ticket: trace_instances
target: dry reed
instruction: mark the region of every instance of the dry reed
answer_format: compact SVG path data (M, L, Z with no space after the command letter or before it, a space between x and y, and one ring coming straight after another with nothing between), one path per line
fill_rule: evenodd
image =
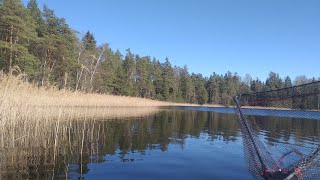
M82 162L82 156L89 153L93 155L99 151L98 142L103 141L104 133L102 126L104 126L103 120L117 118L122 119L136 117L145 117L159 111L158 106L189 106L192 104L181 104L157 101L140 98L76 92L65 90L59 90L54 87L37 87L34 85L23 81L17 76L9 76L1 74L0 77L0 178L8 178L12 179L21 178L29 178L32 171L41 172L40 168L53 169L48 173L48 178L54 177L57 162L64 162L65 171L68 172L68 163L80 163L78 162L71 162L70 159L80 159Z
M161 102L144 99L127 97L118 97L109 95L91 94L61 90L53 87L45 88L41 87L39 88L29 83L25 82L14 76L0 75L0 178L12 178L27 177L32 170L46 167L53 170L49 176L54 178L54 170L58 161L66 162L65 167L68 167L68 160L66 154L72 154L76 156L83 156L84 147L95 147L95 153L97 147L94 143L100 142L102 132L99 132L100 121L112 118L141 117L147 116L158 111L157 106L162 105L168 105L168 103ZM133 107L140 107L138 109Z

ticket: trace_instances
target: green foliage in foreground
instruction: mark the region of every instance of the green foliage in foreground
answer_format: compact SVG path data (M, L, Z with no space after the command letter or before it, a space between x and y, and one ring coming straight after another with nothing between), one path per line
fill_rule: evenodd
M290 78L281 79L278 74L271 72L265 83L248 75L241 79L236 73L227 72L224 76L213 73L210 77L205 77L200 74L190 74L187 67L172 66L167 57L162 64L158 59L147 56L143 57L133 54L129 48L124 56L119 50L114 51L107 44L97 45L94 35L88 31L82 39L77 38L75 30L71 29L64 19L56 16L54 11L45 6L42 12L39 8L36 0L30 0L26 8L20 0L0 0L0 69L7 73L16 73L11 70L17 68L24 73L29 81L33 82L40 86L53 85L63 88L86 92L93 92L142 97L166 101L185 102L190 103L231 105L233 96L239 93L247 93L280 88L315 81L315 78L309 79L304 76L297 77L293 83Z

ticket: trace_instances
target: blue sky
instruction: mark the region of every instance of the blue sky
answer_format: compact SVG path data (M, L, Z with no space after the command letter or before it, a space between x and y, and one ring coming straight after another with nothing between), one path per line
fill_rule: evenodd
M220 74L229 71L236 72L243 77L246 73L264 80L271 71L279 73L281 77L288 75L293 78L299 75L305 75L309 77L320 77L320 0L201 0L92 0L88 1L74 0L61 1L57 0L38 0L41 7L44 1L50 8L55 10L57 16L66 18L68 24L82 34L89 30L94 34L98 43L108 42L113 49L119 49L122 53L129 47L134 54L153 56L163 61L168 56L172 64L182 66L186 64L191 72L201 73L208 77L213 71Z

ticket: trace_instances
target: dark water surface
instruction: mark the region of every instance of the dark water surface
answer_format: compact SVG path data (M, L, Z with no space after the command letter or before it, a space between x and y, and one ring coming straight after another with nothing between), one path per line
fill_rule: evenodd
M105 122L108 133L105 134L105 141L99 153L98 157L87 157L88 163L83 166L83 171L82 178L91 179L171 179L253 179L246 168L243 153L242 139L240 134L237 120L233 109L223 108L178 108L165 109L147 118L135 119L128 121L122 121L116 120ZM315 128L314 131L306 129L305 132L298 132L294 130L301 128L297 126L310 126L319 127L319 122L314 120L291 118L284 119L278 127L274 117L269 118L262 115L261 121L264 134L270 143L286 143L286 141L292 141L290 137L294 137L295 141L299 141L306 144L311 143L318 134L319 130ZM71 164L68 174L69 178L76 179L81 177L79 164ZM61 173L61 177L66 176Z
M239 136L237 120L233 114L184 110L165 110L147 118L131 120L122 122L115 121L105 122L109 132L106 138L106 143L101 156L102 162L98 163L88 163L85 167L85 171L84 178L93 179L162 179L237 179L250 179L251 177L247 171L245 165L243 155L241 138ZM79 177L79 165L71 165L70 170L70 177L75 178Z
M59 164L54 167L54 179L77 179L81 178L88 179L135 179L139 180L146 179L179 179L183 180L196 179L252 179L245 164L241 134L236 116L233 109L227 108L187 108L177 107L164 109L147 117L135 118L128 120L121 119L94 121L85 125L86 131L77 130L75 136L83 136L85 140L77 149L81 149L81 155L75 151L63 154L62 150L57 157ZM280 143L287 143L298 142L302 146L307 146L319 140L320 121L313 118L307 119L288 117L278 122L277 117L264 116L263 114L256 117L261 128L262 135L267 144L274 145ZM45 174L50 171L39 168L38 172L43 172L36 175L30 175L29 178L49 178Z

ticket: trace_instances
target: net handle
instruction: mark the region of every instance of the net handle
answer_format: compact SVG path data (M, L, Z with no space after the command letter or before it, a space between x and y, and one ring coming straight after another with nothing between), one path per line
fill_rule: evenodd
M248 126L247 122L245 120L243 113L241 109L241 107L238 96L235 96L233 99L236 105L237 109L239 113L238 112L239 116L239 120L243 123L245 128L249 135L251 141L257 154L259 160L261 165L262 165L262 172L263 172L267 169L265 163L263 162L262 157L258 148L257 147L256 142L255 142L251 131Z

